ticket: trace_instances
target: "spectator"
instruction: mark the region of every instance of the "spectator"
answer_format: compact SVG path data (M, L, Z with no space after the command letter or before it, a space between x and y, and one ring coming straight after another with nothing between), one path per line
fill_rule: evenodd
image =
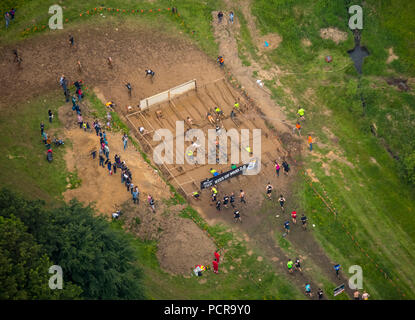
M11 18L9 12L6 12L5 17L6 25L6 29L8 28Z

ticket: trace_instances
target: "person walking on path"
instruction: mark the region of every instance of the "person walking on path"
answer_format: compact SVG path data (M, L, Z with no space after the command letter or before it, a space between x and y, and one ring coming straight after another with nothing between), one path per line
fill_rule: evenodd
M269 200L271 200L271 196L273 188L273 187L270 183L269 181L266 187L266 193Z
M288 220L284 223L284 228L285 228L287 235L290 231L290 224Z
M298 259L297 257L295 262L294 266L295 264L295 269L301 272L302 272L300 261L299 257Z
M282 194L281 194L278 200L280 204L282 212L283 210L283 213L285 209L284 208L285 201L286 201Z
M155 212L155 203L153 197L150 195L148 195L148 201L151 208L153 212L154 214Z
M240 200L241 204L242 202L246 204L246 199L245 201L246 195L245 193L241 188L240 193Z
M228 208L229 197L226 193L223 200L223 204L225 208Z
M364 300L368 300L368 299L370 295L365 291L364 292L362 295L362 299Z
M128 82L126 82L125 85L128 90L128 94L130 98L131 97L131 93L132 89L131 84Z
M307 217L303 214L302 213L301 220L303 229L306 230L307 224Z
M105 155L108 160L109 158L109 153L110 151L108 145L105 145L104 148Z
M305 111L300 105L297 112L297 114L301 120L305 120L304 113L305 115Z
M354 296L354 300L360 300L360 294L359 290L356 290L353 295Z
M240 215L240 211L236 209L234 212L234 222L237 223L238 221L242 223L241 217Z
M220 256L218 252L216 251L218 251L217 249L214 253L215 258L218 263L220 262Z
M105 167L104 164L104 160L105 160L102 154L100 154L99 157L99 165L103 167L104 168Z
M116 174L117 166L117 165L114 161L113 166L113 173Z
M229 20L232 25L234 21L234 13L231 11L230 10L229 16Z
M301 135L301 125L299 121L297 121L296 126L297 131L299 135L300 137Z
M112 175L112 165L111 161L108 161L107 163L107 167L110 175Z
M74 46L74 39L72 35L69 35L69 41L68 39L69 45L71 48Z
M334 268L336 273L336 277L339 279L340 279L339 272L341 268L341 265L340 264L336 264L335 266L334 264Z
M6 29L8 29L10 23L11 17L9 12L6 12L5 16L3 17L5 17Z
M78 114L77 116L78 122L79 127L82 128L83 121L82 114Z
M294 264L292 260L290 258L287 263L288 272L291 273L293 272L293 266Z
M323 298L323 292L321 288L320 289L319 287L317 292L319 300L322 300Z
M234 201L235 203L235 196L233 191L230 196L230 203L233 209L234 207L235 209Z
M218 199L216 203L216 207L217 211L220 211L221 209L221 200Z
M52 123L53 115L52 111L50 109L48 110L49 122Z
M43 135L44 129L44 125L43 121L40 123L41 135Z
M308 137L308 140L310 151L312 151L312 138L310 134Z
M282 164L284 170L284 174L287 175L288 175L288 173L290 169L289 164L284 160Z
M213 267L213 272L217 274L218 274L218 263L216 259L214 259L212 263Z
M279 176L280 166L278 162L276 160L275 162L275 168L277 176L278 178Z
M76 99L74 95L71 96L71 101L73 105L73 109L77 108L76 107Z
M125 150L126 150L128 142L128 138L127 134L124 134L122 138L124 149Z
M13 20L14 20L16 10L13 8L9 11L9 13L12 21Z
M223 16L223 12L221 11L219 11L217 15L218 19L218 23L221 23L222 21Z
M134 204L139 204L139 194L138 187L136 186L133 191L132 193L132 197Z
M296 211L292 211L291 215L293 223L296 224L296 218L297 214Z
M305 293L306 295L311 297L312 295L311 289L311 285L308 283L306 283L305 288Z

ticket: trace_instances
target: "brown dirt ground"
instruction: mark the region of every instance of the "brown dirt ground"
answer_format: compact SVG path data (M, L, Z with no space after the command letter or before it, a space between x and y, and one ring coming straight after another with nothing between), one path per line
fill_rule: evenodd
M59 110L58 116L64 125L64 139L69 139L72 144L72 148L67 151L65 158L67 165L69 171L77 171L78 175L82 180L81 187L74 189L69 189L63 194L66 201L76 198L87 204L95 202L97 211L110 217L112 212L124 202L131 199L131 194L127 192L125 186L121 184L120 177L120 171L110 176L107 168L98 167L98 155L94 161L89 153L94 149L99 150L99 139L96 135L94 129L90 132L84 132L77 124L76 114L69 105L64 105ZM110 159L113 163L115 153L121 156L121 160L126 162L132 173L133 177L133 183L138 186L142 199L149 193L157 200L170 196L170 191L158 175L142 158L133 146L129 145L125 152L123 149L122 133L107 132L107 137L110 149ZM92 126L93 118L88 118L85 114L83 116Z
M320 29L320 36L324 39L329 39L333 40L336 44L338 44L343 41L347 40L347 33L339 30L337 28L329 27L330 28L326 28Z

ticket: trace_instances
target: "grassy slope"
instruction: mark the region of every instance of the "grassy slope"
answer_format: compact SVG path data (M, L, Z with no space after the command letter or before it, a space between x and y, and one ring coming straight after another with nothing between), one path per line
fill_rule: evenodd
M67 183L66 179L70 174L66 169L63 156L66 145L58 148L53 148L54 152L54 160L50 165L46 160L46 149L41 137L40 130L40 122L43 121L45 125L45 130L48 134L52 128L59 138L59 128L60 124L57 115L57 109L61 104L61 95L53 94L27 102L17 108L11 107L3 109L0 119L0 152L1 156L0 161L0 184L20 191L35 198L41 198L49 201L55 199L61 199L61 193L66 189ZM55 116L52 125L48 120L48 110L50 107Z
M399 8L399 4L386 2L381 7L374 1L367 1L371 9L364 7L365 19L362 42L371 52L364 65L363 90L368 106L368 113L363 117L357 86L358 76L352 67L347 67L348 61L347 50L353 48L352 34L347 29L348 17L345 4L331 1L301 1L275 0L271 1L255 0L253 11L263 32L278 32L285 40L271 55L273 61L296 75L284 75L280 79L284 85L289 87L299 103L305 106L308 117L303 129L306 133L312 133L316 140L315 150L323 156L332 150L353 164L352 168L340 161L332 161L328 176L320 160L308 155L304 160L306 167L312 168L321 183L314 184L321 194L325 191L339 213L336 220L305 182L298 182L298 200L317 227L317 236L323 246L334 260L340 262L346 271L350 265L359 264L364 268L364 287L376 298L401 299L404 292L405 297L414 298L414 278L411 269L411 261L415 259L414 232L415 220L413 216L415 201L413 191L399 179L396 168L397 164L370 133L369 125L375 118L380 132L389 134L388 142L401 148L402 141L411 139L411 128L400 123L403 129L395 135L397 122L380 124L386 113L396 109L395 116L403 118L402 105L413 105L413 95L399 92L390 87L374 89L368 83L387 73L394 75L398 72L405 72L408 76L414 73L413 65L409 57L411 53L405 40L414 21L400 22L401 34L397 33L397 19L391 14L383 14L391 8ZM337 45L330 40L324 40L319 37L319 29L332 26L349 33L348 41ZM275 100L287 107L290 118L294 119L297 106L282 90L271 85ZM386 67L385 62L387 55L385 49L394 45L395 52L399 52L400 60ZM378 265L370 261L353 242L341 226L342 223ZM334 62L327 66L323 59L328 53L334 57ZM336 144L322 127L329 129L339 140ZM303 37L312 41L312 47L306 47L300 42ZM378 269L383 269L394 281L387 281ZM337 72L324 72L325 68L332 70L342 70ZM402 18L410 18L408 12ZM371 13L374 8L378 14ZM392 28L395 32L386 32Z

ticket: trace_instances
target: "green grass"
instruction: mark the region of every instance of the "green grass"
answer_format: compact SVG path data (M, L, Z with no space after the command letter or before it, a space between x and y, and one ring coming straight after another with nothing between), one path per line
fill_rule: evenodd
M196 6L194 0L161 0L150 2L141 0L106 0L98 1L86 0L81 2L73 1L69 3L61 4L63 8L63 29L69 29L83 23L96 22L103 22L98 13L106 14L106 21L112 21L116 23L128 22L128 24L141 23L163 30L175 30L174 33L183 32L189 36L199 47L212 57L216 56L218 47L211 29L211 12L221 7L221 0L198 1ZM0 11L5 12L12 7L17 8L16 17L7 30L2 27L0 31L0 38L2 43L12 43L22 39L39 35L46 32L51 32L47 26L50 16L47 9L56 2L48 1L30 1L18 0L14 1L7 0L0 2ZM174 6L178 7L179 16L173 15L168 9ZM100 5L105 8L120 9L120 11L98 11ZM140 11L132 13L132 9ZM47 27L42 29L43 24ZM33 31L36 25L37 30ZM86 14L88 10L90 14Z
M40 132L40 124L42 120L45 125L45 132L49 134L52 129L55 133L51 137L60 137L61 129L56 110L63 104L61 95L55 92L50 94L27 102L16 107L4 108L0 120L0 155L0 172L1 170L0 181L1 185L22 192L32 198L39 198L51 201L62 199L62 193L66 190L67 178L75 175L67 171L64 159L64 153L71 141L66 141L65 145L58 147L52 145L53 153L53 162L49 163L46 159L46 148L42 140ZM51 125L48 120L48 108L50 108L55 116Z
M412 92L402 93L384 83L384 77L414 76L415 4L409 1L365 1L362 42L372 54L365 59L360 89L356 86L359 80L346 52L354 46L352 35L347 26L348 18L347 7L351 1L253 0L253 13L257 18L261 33L279 33L283 39L279 47L269 54L269 59L291 74L280 75L283 86L289 87L300 103L305 106L307 121L303 127L304 133L312 132L316 140L314 151L326 158L331 149L353 165L354 169L340 161L322 158L330 167L328 176L321 162L308 155L303 160L307 167L312 169L320 181L313 186L328 198L339 213L335 218L300 176L296 185L296 201L316 226L314 234L330 258L342 264L345 270L352 264L362 265L364 273L364 286L373 298L398 299L415 297L414 288L415 281L411 267L415 257L415 221L413 217L415 198L413 190L405 184L398 174L399 163L392 159L378 139L372 136L369 129L372 123L376 124L378 137L383 138L393 151L403 158L415 150L413 132L415 99ZM230 265L236 269L228 274L206 275L207 283L201 284L195 279L168 275L160 269L155 254L158 245L153 242L142 242L130 236L137 252L138 262L145 270L148 295L154 298L211 299L302 298L302 294L287 284L286 279L273 273L265 261L259 266L255 256L246 255L246 247L221 226L210 226L190 207L181 212L183 217L192 218L203 229L208 231L220 247L230 243L229 254L242 259L240 265L231 259L222 265L230 272ZM54 201L59 198L68 185L77 185L79 179L76 174L67 172L63 156L67 145L55 150L53 164L46 163L44 146L41 142L39 124L43 119L48 132L47 109L55 111L62 103L60 94L52 93L47 96L33 100L16 108L3 108L0 123L1 184L26 193L32 197ZM222 8L221 1L197 2L190 0L172 1L162 0L153 2L124 0L102 0L102 5L109 7L144 9L147 13L109 13L108 20L115 23L143 23L172 33L183 32L211 57L217 56L217 45L214 41L211 24L211 11ZM7 31L0 29L0 41L5 44L14 43L24 38L40 36L49 30L21 34L28 27L45 25L49 18L47 11L52 2L44 1L6 1L0 3L2 11L13 6L17 7L16 19ZM81 24L101 22L101 17L78 16L97 5L91 0L73 2L64 9L65 29L70 30ZM250 65L249 58L257 59L257 53L244 18L239 12L241 25L241 37L238 42L239 53L244 65ZM288 118L294 119L297 107L282 89L267 81L274 99L286 108ZM333 41L320 39L319 28L335 27L348 33L348 40L337 45ZM105 116L105 108L93 94L86 92L99 117ZM316 268L312 273L328 293L332 286ZM178 6L180 16L173 16L170 12L148 13L149 9L165 8ZM385 64L390 46L400 58L389 65ZM184 198L170 185L174 197L169 203L185 203ZM369 260L345 231L346 229L375 261ZM113 114L117 130L129 130L118 117ZM276 239L284 250L295 250L287 240ZM364 116L360 101L360 93L365 99L368 107ZM324 63L324 56L330 54L334 59L331 64ZM302 45L302 38L310 40L312 44L309 48ZM335 143L324 128L329 130L339 139ZM146 162L151 163L146 154L135 144ZM378 270L383 269L399 290ZM52 129L59 129L59 120L55 117ZM306 94L311 88L312 96Z
M228 231L226 227L222 225L208 226L193 208L188 207L182 211L181 216L185 218L194 218L197 224L210 233L218 246L225 246L227 251L221 258L225 259L220 263L218 276L209 270L200 278L192 275L189 269L189 277L177 276L170 275L161 269L156 256L157 248L157 241L142 241L130 235L131 244L136 249L137 263L144 271L145 278L144 280L147 296L153 299L211 299L215 300L220 299L242 300L253 299L304 299L303 294L286 280L283 276L277 275L269 263L257 261L257 254L248 255L246 246L238 240L236 235ZM116 228L122 228L121 223L118 221L112 225ZM200 280L207 281L200 284Z
M270 0L255 0L253 11L257 17L261 31L279 33L283 38L283 42L270 56L273 61L293 74L281 75L280 80L284 86L289 87L299 103L305 107L307 120L303 126L304 134L311 133L315 139L313 153L319 153L323 158L317 159L308 154L302 159L307 169L311 168L320 182L313 185L321 194L326 195L339 213L335 218L300 176L296 186L296 201L316 225L315 236L332 260L337 261L347 268L355 264L362 265L364 274L364 286L375 299L391 299L414 298L415 279L411 270L411 262L415 257L414 234L415 220L412 214L415 208L414 190L402 180L399 173L399 164L388 154L380 140L370 134L370 124L375 123L378 129L377 133L397 154L405 154L413 150L413 125L415 100L413 94L399 92L393 87L389 87L381 77L398 75L404 72L408 76L414 75L413 60L407 58L413 53L408 41L413 37L414 10L407 10L402 17L396 13L404 8L409 9L414 5L403 1L385 2L367 1L363 8L365 16L362 43L367 46L371 54L364 62L361 89L357 86L359 79L353 67L346 67L349 63L347 50L353 48L352 34L347 28L348 14L346 10L347 2ZM286 108L289 119L294 119L297 107L284 91L266 82L273 94L273 98ZM332 41L320 39L319 28L334 27L349 33L348 40L337 45ZM392 46L400 58L390 65L386 65L387 53L385 49ZM327 159L330 150L352 164L353 169L340 160ZM364 97L368 107L364 116L360 99L360 92ZM323 61L326 54L333 55L334 61L329 65ZM310 39L312 46L304 47L301 43L302 38ZM345 230L349 232L365 251L358 248ZM383 270L393 281L386 280L379 268ZM322 163L330 166L328 174ZM333 141L327 130L338 139ZM367 257L366 253L373 258L374 263Z

